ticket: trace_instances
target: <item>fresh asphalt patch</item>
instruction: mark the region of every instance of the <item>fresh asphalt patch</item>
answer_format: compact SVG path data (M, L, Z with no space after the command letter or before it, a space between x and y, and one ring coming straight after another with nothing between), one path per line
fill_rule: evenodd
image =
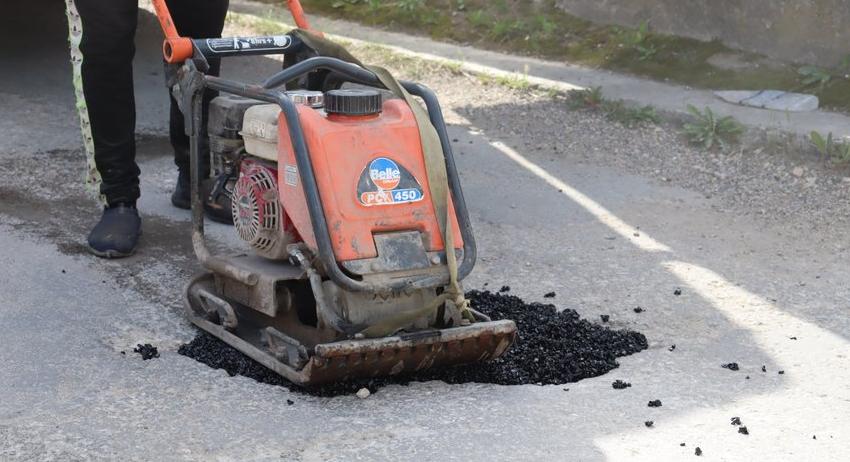
M285 386L293 390L320 396L350 395L365 387L374 393L385 385L438 380L453 384L474 382L507 385L535 384L540 385L564 384L602 375L618 367L617 358L639 352L649 347L646 338L642 333L626 330L615 330L581 319L576 311L570 309L558 310L553 304L528 303L513 295L474 290L467 293L473 308L495 319L511 319L517 323L518 337L514 345L501 357L486 363L439 368L398 376L358 380L306 388L293 384L209 334L201 333L192 341L180 347L178 352L217 369L223 369L232 376L241 375L265 383Z

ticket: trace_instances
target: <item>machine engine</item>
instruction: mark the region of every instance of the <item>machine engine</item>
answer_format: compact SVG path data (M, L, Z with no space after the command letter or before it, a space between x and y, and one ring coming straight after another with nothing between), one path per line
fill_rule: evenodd
M288 259L287 246L299 240L296 232L281 203L278 186L277 153L277 117L279 110L276 106L245 98L228 95L215 98L210 104L209 135L214 174L218 177L228 174L231 179L225 182L235 230L241 239L248 243L257 255L274 260L284 260ZM321 108L321 92L296 91L289 95L299 103Z
M287 246L296 240L294 230L280 203L277 185L277 169L246 158L241 164L240 173L232 192L232 209L234 226L238 235L253 248L258 255L275 260L288 258Z

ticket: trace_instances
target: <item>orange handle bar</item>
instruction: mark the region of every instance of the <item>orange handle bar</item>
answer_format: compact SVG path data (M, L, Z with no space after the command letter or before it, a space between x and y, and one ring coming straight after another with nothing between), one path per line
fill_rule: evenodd
M309 30L311 29L299 0L287 0L287 4L290 11L292 15L297 27L302 29Z
M181 37L175 26L165 0L152 0L155 11L165 36L163 44L163 56L167 63L177 63L182 62L192 57L194 52L192 40L186 37ZM310 30L310 26L299 0L287 0L287 5L298 28Z

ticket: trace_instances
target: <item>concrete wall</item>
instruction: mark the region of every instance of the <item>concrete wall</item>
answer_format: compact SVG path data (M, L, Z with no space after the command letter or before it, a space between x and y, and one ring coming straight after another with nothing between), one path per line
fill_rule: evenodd
M732 48L758 52L779 59L797 62L834 66L850 53L850 0L557 0L559 7L575 15L597 22L633 26L650 20L651 29L660 32L706 40L717 38Z

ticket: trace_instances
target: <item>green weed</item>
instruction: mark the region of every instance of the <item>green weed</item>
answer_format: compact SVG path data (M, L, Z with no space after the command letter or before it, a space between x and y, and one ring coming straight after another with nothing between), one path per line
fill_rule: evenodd
M414 12L418 10L424 6L424 0L399 0L395 3L397 7L402 10L410 13Z
M575 90L567 93L567 103L573 110L580 109L598 110L605 114L606 119L619 123L628 128L634 128L648 124L659 124L661 119L656 110L650 106L635 107L628 105L623 100L608 100L603 97L601 87L594 87L581 90Z
M688 111L692 114L695 119L695 123L688 123L684 125L684 133L692 144L699 145L708 150L716 146L724 149L732 142L736 142L744 130L743 126L732 117L728 116L718 118L708 106L702 111L691 105L688 105Z
M846 165L850 164L850 142L841 142L834 139L833 133L828 133L826 137L816 131L812 131L810 135L810 140L822 157L830 160L834 163L840 165Z
M615 101L606 101L602 106L606 116L610 120L617 122L628 128L635 128L644 125L658 125L661 121L660 117L653 106L632 107L627 105L621 100Z
M597 87L588 88L581 90L576 90L568 92L567 96L568 104L571 109L595 109L600 107L604 101L601 87L597 86Z

